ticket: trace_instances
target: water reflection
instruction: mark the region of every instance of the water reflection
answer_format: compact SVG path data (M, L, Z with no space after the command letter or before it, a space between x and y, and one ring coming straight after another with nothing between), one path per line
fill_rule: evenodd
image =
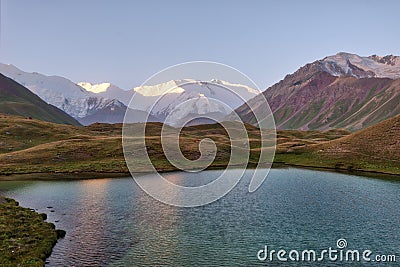
M169 260L174 257L177 251L177 240L179 239L178 226L178 215L179 209L175 207L161 203L150 197L142 191L138 191L130 204L133 208L128 220L130 226L127 230L127 235L134 237L135 241L123 258L113 261L110 266L121 266L128 263L134 266L141 266L145 265L152 266L159 265L161 262L168 265ZM168 180L174 183L178 183L182 179L182 175L178 173L172 173L168 175ZM144 176L143 179L155 179L150 176Z
M400 183L340 174L293 169L281 170L271 170L265 183L253 194L248 193L248 183L251 177L251 173L233 190L223 198L209 205L196 208L179 208L163 204L146 195L131 178L72 181L26 182L0 182L0 190L6 195L17 199L23 205L49 214L49 221L59 220L56 227L67 230L67 237L59 241L54 249L47 266L240 266L266 265L256 259L256 252L267 243L273 248L280 247L294 249L319 248L333 246L338 238L347 238L350 248L370 249L378 253L397 253L400 248L400 234L397 230L400 219ZM214 178L218 171L208 171L196 174L174 173L166 174L171 182L192 186L200 182L205 183ZM338 263L325 263L321 266L342 266ZM49 212L48 206L52 206L55 212ZM268 266L281 266L278 262ZM378 266L372 263L368 266Z
M108 188L110 180L106 179L102 180L84 180L79 182L79 191L80 196L79 206L76 206L72 213L77 215L73 219L73 223L76 227L73 232L74 236L81 236L81 242L74 242L68 248L67 254L73 255L77 256L75 251L79 251L81 255L84 255L90 258L94 258L98 255L104 254L107 247L107 240L104 233L110 230L107 226L107 208L108 204L106 200L108 191Z

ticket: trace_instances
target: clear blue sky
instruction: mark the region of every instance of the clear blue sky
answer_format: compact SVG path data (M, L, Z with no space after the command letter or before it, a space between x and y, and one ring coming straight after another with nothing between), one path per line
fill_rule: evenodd
M171 65L191 60L206 60L219 62L233 66L248 75L263 89L273 84L306 63L342 51L366 55L376 54L381 55L391 54L400 55L400 1L357 1L284 1L222 1L195 0L167 1L129 1L71 0L65 1L43 0L1 0L1 21L0 62L13 64L26 71L35 71L49 75L60 75L77 82L81 81L98 82L109 81L125 89L139 85L151 75L160 70Z

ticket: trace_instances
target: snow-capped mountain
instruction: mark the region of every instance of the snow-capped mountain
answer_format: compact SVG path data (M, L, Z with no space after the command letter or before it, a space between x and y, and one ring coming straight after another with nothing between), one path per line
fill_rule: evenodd
M335 55L326 57L315 64L319 64L325 71L334 76L353 76L357 78L375 77L380 78L386 78L395 79L400 78L400 57L391 55L385 56L383 57L375 55L367 57L363 57L353 54L341 52Z
M84 117L79 120L81 124L86 125L92 124L97 122L108 123L120 123L124 122L124 119L127 108L126 106L117 100L113 99L105 105L94 112ZM125 122L133 123L150 121L153 122L158 122L159 120L153 116L149 115L147 112L134 109L129 110L130 117L125 120Z
M0 74L0 113L22 116L26 118L32 118L55 123L75 125L80 125L79 122L63 111L54 106L47 103L28 89L10 78Z
M201 115L205 117L222 118L249 99L257 95L259 91L244 85L231 83L219 80L203 81L197 81L192 79L174 80L156 85L142 86L126 91L110 83L92 84L88 82L81 82L77 84L65 78L58 76L47 76L36 72L30 73L21 70L12 65L0 64L0 72L24 86L37 95L46 102L57 107L73 117L83 124L98 122L118 123L123 121L124 115L128 104L133 111L134 118L129 118L129 122L143 122L149 113L151 121L164 121L168 117L168 123L175 126L191 118L195 118ZM129 104L133 95L135 102Z
M37 95L46 102L57 107L76 119L83 124L88 124L88 122L106 122L113 123L122 122L123 116L127 107L118 100L102 97L93 92L88 91L68 79L58 76L48 76L34 72L32 73L25 72L12 65L0 64L0 73L14 80L27 88ZM111 116L106 116L107 112L114 114ZM110 118L119 118L117 121ZM98 121L92 121L94 117ZM95 115L98 113L102 115ZM88 119L87 117L93 118Z
M116 99L121 102L125 105L127 106L128 105L130 100L135 92L132 90L124 90L115 85L108 83L93 84L89 82L80 82L77 84L86 90L95 93L97 97L98 96L110 99Z
M245 85L231 83L215 79L210 81L198 81L191 79L183 79L181 80L172 80L161 84L140 86L128 91L125 91L109 83L95 84L85 82L77 83L82 87L99 95L107 97L113 97L133 108L147 112L163 120L168 117L167 123L174 126L180 125L189 118L194 118L200 115L205 117L210 116L217 118L222 118L236 108L261 92ZM130 100L134 95L134 101L129 104ZM220 103L225 103L227 107Z
M198 81L190 79L185 79L181 80L175 80L154 86L145 86L133 88L136 93L135 97L142 99L145 104L145 98L151 99L150 103L153 104L147 106L145 110L159 118L166 119L166 123L175 126L183 126L190 118L201 117L212 117L217 121L248 100L257 95L259 91L245 85L235 84L220 80L202 81Z
M199 118L210 118L215 121L219 121L229 114L230 110L222 104L206 97L200 93L192 98L193 94L189 99L184 100L172 108L169 105L168 108L163 110L161 114L157 113L159 117L166 116L165 123L174 126L184 126L188 122L194 119Z
M145 110L159 117L164 117L169 114L180 104L191 99L197 100L194 108L201 114L212 112L224 112L220 108L216 108L215 101L205 101L208 99L213 99L218 100L226 104L233 109L237 107L261 92L245 85L235 84L220 80L202 81L198 81L191 79L183 79L181 80L174 80L164 83L152 86L145 86L137 87L133 89L136 93L141 95L140 97L151 99L150 104L154 103L154 99L158 99L158 102L152 108L148 103Z
M351 130L358 130L377 123L383 120L400 114L400 57L391 55L381 57L376 55L365 57L347 53L339 53L302 66L296 72L287 75L284 79L265 90L263 94L268 101L276 122L276 126L280 129L325 130L333 128L345 128ZM236 109L242 119L246 122L256 124L252 111L246 104ZM259 113L265 108L263 99L260 95L247 102Z

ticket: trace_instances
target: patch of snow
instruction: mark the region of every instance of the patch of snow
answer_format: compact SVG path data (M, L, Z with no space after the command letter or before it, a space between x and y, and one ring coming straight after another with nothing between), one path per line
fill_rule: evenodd
M112 84L108 83L92 84L88 82L79 82L78 85L82 87L86 90L95 93L99 93L107 91L107 90L111 85Z
M174 93L179 94L184 92L185 90L179 87L179 83L176 81L172 80L167 82L155 85L149 86L145 86L135 87L133 90L138 93L139 93L144 96L159 96L165 94L169 94Z
M390 62L394 64L387 64L380 62L384 57L377 56L363 57L354 54L346 53L341 52L335 55L327 57L319 61L322 65L325 70L332 75L337 76L350 75L354 76L358 78L367 77L372 77L387 78L396 79L400 78L400 57L392 56L392 57ZM354 74L354 71L349 64L349 63L364 71L364 74Z

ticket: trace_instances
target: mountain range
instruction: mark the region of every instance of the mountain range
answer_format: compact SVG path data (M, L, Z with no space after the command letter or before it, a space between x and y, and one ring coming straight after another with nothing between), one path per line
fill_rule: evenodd
M110 98L114 98L133 109L145 111L162 121L174 126L183 125L187 122L200 116L199 121L208 117L213 117L216 121L221 120L233 110L248 100L254 97L260 92L246 85L229 83L230 82L215 79L208 81L199 81L191 79L181 79L168 81L160 84L139 86L127 91L109 83L93 84L86 82L81 82L77 84L88 91L92 92L101 97ZM226 104L225 107L217 102L219 101ZM134 95L134 103L129 102Z
M4 64L0 64L0 73L14 80L34 93L47 103L53 105L71 116L84 125L86 125L97 122L114 123L122 122L127 108L124 104L117 100L101 97L92 92L86 90L80 86L63 77L57 76L48 76L35 72L31 73L25 72L12 65ZM132 112L135 116L131 117L129 122L143 122L147 116L145 112L133 110Z
M6 64L0 64L0 73L16 81L30 90L46 102L57 107L71 116L84 125L100 122L105 123L122 123L129 105L130 105L127 120L129 122L163 122L169 117L167 123L176 126L184 123L200 116L211 117L218 121L222 119L234 109L258 94L258 90L253 89L248 86L217 80L208 81L197 81L190 79L168 81L160 84L136 87L130 90L124 90L110 83L92 84L88 82L81 82L77 84L63 77L57 76L48 76L35 72L31 73L25 72L12 65ZM222 107L217 101L228 103L228 107ZM129 102L134 95L136 100L131 106Z
M268 102L275 117L277 129L324 130L335 128L344 128L354 131L364 128L400 114L400 57L391 55L383 57L377 56L361 57L357 55L346 53L340 53L305 65L292 74L287 75L284 79L262 92ZM236 110L242 119L249 123L256 123L251 111L245 103ZM260 106L257 108L264 108L258 103L263 103L260 95L250 100L253 106Z
M26 88L13 80L1 74L0 75L0 113L4 113L23 116L50 122L60 123L74 125L80 125L79 122L64 112L54 106L48 104L36 95Z
M175 126L202 124L214 121L226 120L234 108L245 123L257 124L248 103L260 110L265 108L259 91L248 86L215 79L208 81L197 81L192 79L172 80L160 84L139 86L129 90L124 90L110 83L93 84L88 82L75 83L63 77L24 72L12 65L0 64L0 72L26 87L46 102L62 110L85 126L96 122L117 123L122 122L127 111L129 122L141 122L145 121L162 122ZM400 57L391 55L381 57L376 55L365 57L343 52L306 64L277 83L262 92L273 112L277 129L323 130L342 128L353 131L365 128L386 119L400 114ZM130 102L133 96L134 102Z

